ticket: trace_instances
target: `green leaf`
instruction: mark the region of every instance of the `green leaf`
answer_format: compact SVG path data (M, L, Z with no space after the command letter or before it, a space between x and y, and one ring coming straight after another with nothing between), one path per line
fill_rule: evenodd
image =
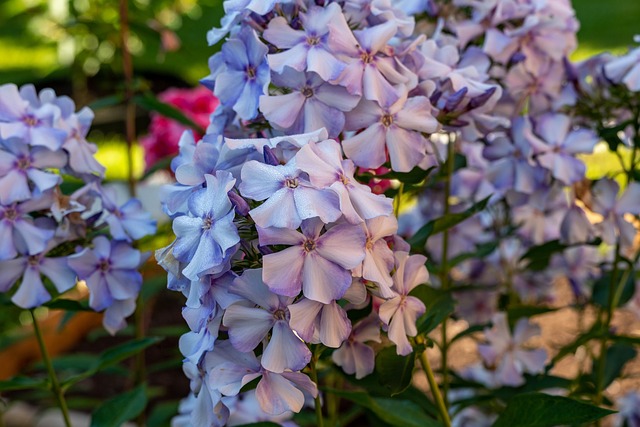
M391 396L394 396L404 391L410 386L415 362L415 357L414 352L407 356L401 356L396 353L397 348L395 346L391 347L387 347L380 351L376 357L376 361L375 365L379 380L383 385L391 390Z
M61 310L73 312L82 311L93 311L86 302L82 302L73 300L63 299L55 299L42 305L48 308L54 310Z
M483 258L489 255L495 251L498 246L498 241L476 245L475 251L460 254L450 259L448 263L449 267L453 267L469 259L474 259Z
M93 412L91 420L91 427L117 427L139 415L145 409L147 402L147 398L144 383L134 389L119 395L106 401Z
M426 334L434 329L455 310L455 302L450 293L441 290L435 289L425 285L415 287L409 294L419 299L426 305L426 312L417 320L418 334Z
M561 252L570 247L583 245L584 244L568 245L563 244L558 240L553 240L543 244L531 247L520 259L522 261L527 261L526 269L534 271L541 271L547 268L553 255ZM587 245L596 246L600 245L602 241L599 238L586 243Z
M552 427L560 425L573 425L595 421L613 413L613 411L577 401L569 398L538 393L527 393L514 396L508 403L506 408L493 425L493 427Z
M256 422L258 423L245 424L237 426L238 427L281 427L281 425L276 423L270 422Z
M556 308L547 307L541 306L518 305L507 308L509 322L512 326L521 318L525 317L530 318L539 315L555 311L558 309Z
M590 330L576 337L574 341L568 344L561 348L558 352L553 358L550 364L547 369L551 369L555 364L566 356L574 353L580 347L586 344L593 339L599 338L603 335L602 326L596 323Z
M637 351L631 345L619 343L616 343L607 349L603 382L600 389L604 389L609 385L617 378L619 377L624 366L628 362L634 359L637 355ZM592 373L598 372L599 359L594 359L592 369ZM593 378L595 383L595 378Z
M453 337L450 342L452 343L460 339L478 332L482 331L490 325L486 324L483 324L485 325L473 325L462 331Z
M0 381L0 391L20 390L41 389L48 389L49 385L48 381L44 379L36 379L28 377L20 376L19 377L15 377L9 380Z
M158 100L155 96L148 94L143 95L138 95L133 98L134 103L147 110L156 112L168 118L170 118L178 122L191 128L201 134L205 134L205 130L186 116L179 110L171 105Z
M105 97L95 100L88 104L88 107L93 110L97 110L109 107L115 106L120 104L124 101L124 97L121 95L113 95Z
M382 179L396 179L403 183L408 184L417 184L421 182L426 179L433 170L435 170L435 166L426 170L416 166L415 168L408 172L391 172L381 175L374 175L371 177Z
M139 339L133 340L111 348L103 352L90 369L82 373L72 376L61 383L64 390L72 385L82 380L91 376L100 371L116 364L142 351L148 347L159 342L163 338L153 337L147 337Z
M608 307L609 293L611 278L611 273L610 271L603 274L599 279L594 282L592 296L592 301L602 307ZM635 275L633 271L628 277L628 279L624 285L618 303L617 307L620 307L624 305L632 298L635 291ZM616 282L616 286L619 286L622 278L622 274L618 274Z
M428 238L430 236L451 228L464 221L479 212L485 209L489 201L490 196L476 203L466 210L459 213L452 213L434 220L430 221L418 230L408 241L412 248L416 252L422 252Z
M381 420L390 425L396 427L442 427L441 423L434 419L429 417L416 403L406 400L387 398L377 398L369 396L366 392L337 390L327 390L332 393L342 397L370 410L374 414Z
M146 425L151 426L158 427L169 426L172 418L178 413L179 401L175 400L177 401L164 402L154 405L146 421Z

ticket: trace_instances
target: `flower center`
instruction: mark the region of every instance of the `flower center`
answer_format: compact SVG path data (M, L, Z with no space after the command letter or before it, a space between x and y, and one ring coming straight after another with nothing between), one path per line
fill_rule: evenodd
M392 115L387 113L388 114L383 115L381 119L381 123L386 127L390 127L393 124L394 120Z
M256 78L256 71L255 67L249 65L246 69L246 74L248 78L248 79L252 80Z
M16 167L21 170L25 171L30 168L30 159L27 157L19 157L16 162Z
M213 223L213 219L209 217L205 217L207 218L204 218L202 227L204 230L208 230L212 227Z
M367 250L372 250L374 243L371 238L367 238L366 242L365 247Z
M370 52L363 51L360 56L364 64L369 64L374 61L374 56L369 53Z
M308 45L312 46L316 46L317 45L320 43L320 37L316 36L308 36L306 40Z
M29 256L27 261L30 266L34 267L40 264L40 258L37 256Z
M18 213L15 208L9 207L11 208L7 208L4 212L4 218L8 220L9 221L15 221L18 217Z
M298 179L296 178L286 178L284 183L286 187L293 189L297 188L299 184Z
M339 180L345 185L348 185L350 181L348 177L347 178L344 174L340 174L339 176Z
M108 272L110 269L110 264L109 260L100 260L99 264L98 265L98 269L104 273Z
M281 309L277 309L273 314L273 317L277 320L286 320L286 314L285 310Z
M315 241L311 240L306 240L303 245L303 247L304 251L308 253L316 249L316 245Z
M38 124L38 120L36 117L29 115L30 116L26 116L23 118L23 122L29 127L34 127Z
M310 87L306 86L303 88L302 88L301 92L305 98L309 98L313 96L314 92L313 91Z

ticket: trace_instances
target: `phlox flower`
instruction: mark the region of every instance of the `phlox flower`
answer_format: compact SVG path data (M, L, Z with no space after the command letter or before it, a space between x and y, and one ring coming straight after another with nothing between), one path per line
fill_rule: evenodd
M116 203L116 196L115 189L109 188L97 187L101 197L103 207L106 213L103 220L109 225L110 234L116 239L129 241L139 239L145 236L152 235L156 230L156 222L148 211L145 211L140 201L135 198L129 198L125 203L120 206Z
M625 55L611 60L604 65L604 74L611 80L616 83L621 83L627 86L628 89L633 92L640 92L640 48L635 48Z
M232 108L242 119L249 120L255 118L258 112L258 105L259 97L266 92L270 79L269 67L266 60L268 49L258 38L254 30L249 27L243 27L234 36L227 40L219 52L211 57L209 63L211 74L208 79L202 82L208 87L213 80L212 87L214 93L222 105Z
M39 107L33 107L28 101L23 98L14 84L0 85L0 137L6 139L14 137L23 139L27 143L34 146L42 146L54 151L60 148L67 136L65 131L57 128L57 122L60 118L60 111L58 107L52 104L46 104Z
M44 251L49 240L55 236L55 227L43 226L45 222L52 222L45 219L38 224L28 214L31 212L44 209L50 204L50 197L43 196L36 199L32 199L19 203L15 203L8 205L0 205L0 241L3 243L0 246L0 260L6 260L11 259L17 256L18 252L16 248L25 248L24 252L29 255L36 255Z
M335 19L328 24L331 36L329 41L329 45L333 51L339 53L341 58L348 62L346 67L336 82L346 87L351 94L363 95L366 99L376 101L383 106L393 105L400 97L400 92L393 86L409 83L409 78L397 70L395 58L383 54L389 42L396 34L398 30L397 25L394 21L390 21L360 30L351 31L345 19Z
M511 203L514 205L512 213L512 217L515 224L521 224L517 233L537 245L560 238L560 225L569 207L566 195L564 192L564 187L557 183L550 187L541 187L531 194L523 199L521 204Z
M485 337L489 343L479 345L478 350L487 366L494 370L495 379L498 384L516 387L525 383L523 373L537 374L543 371L547 355L545 349L538 349L528 350L525 346L526 341L535 336L540 334L539 326L531 324L527 318L520 319L516 324L512 335L507 322L506 313L496 313L492 320L493 326L489 329L485 329Z
M636 391L630 391L616 400L616 406L618 409L618 414L614 415L613 427L621 427L625 426L630 427L640 427L640 394Z
M271 372L263 368L253 353L241 353L231 346L221 342L213 351L207 354L206 359L209 374L208 383L209 387L225 396L236 396L243 386L256 378L260 378L256 390L256 396L262 410L271 415L280 415L288 411L299 412L303 407L305 400L305 395L312 397L317 396L317 387L306 375L299 372L285 371L281 373Z
M238 232L233 222L235 214L227 194L232 188L235 182L230 173L223 171L218 171L215 176L211 175L205 175L207 186L192 194L188 201L189 213L175 218L173 224L173 229L176 236L176 242L173 249L175 258L188 264L181 274L192 280L212 270L220 270L225 260L230 254L229 250L239 242Z
M296 30L290 27L285 18L281 17L276 17L270 21L268 26L263 35L265 39L283 51L269 55L268 59L271 69L278 73L283 73L286 67L290 67L297 71L308 71L317 73L324 81L331 81L337 78L342 72L345 66L343 62L337 59L329 41L332 36L330 23L344 20L340 6L333 2L324 7L311 6L306 13L300 13L299 17L302 30Z
M533 148L536 160L541 166L550 171L555 178L567 185L581 180L584 176L586 168L583 162L575 157L578 153L591 153L599 138L592 131L585 129L572 130L571 117L559 114L548 113L536 118L535 131L539 137L530 136L529 141Z
M269 165L256 161L250 161L244 164L241 173L240 193L245 197L258 201L266 200L261 205L253 209L249 213L257 225L263 228L274 227L296 229L300 226L302 220L318 217L325 223L335 222L341 215L338 197L335 193L327 189L317 189L304 176L301 170L297 168L294 159L285 165Z
M596 224L603 240L609 244L614 244L619 236L624 247L632 246L635 233L635 227L623 217L625 214L640 215L640 183L634 182L629 183L625 191L618 198L619 186L617 182L611 179L602 179L595 183L592 188L593 211L603 216L603 220Z
M360 379L372 373L375 367L375 352L371 347L365 344L367 342L381 342L380 333L381 322L375 315L371 315L357 323L353 328L347 340L341 346L341 347L332 353L332 360L348 374L355 374L356 379Z
M250 352L271 333L268 343L264 344L261 363L264 368L272 372L282 373L287 369L295 371L303 369L309 362L311 358L311 353L304 342L294 334L289 324L289 310L294 298L277 295L271 292L262 280L262 269L249 269L236 279L230 291L235 294L240 296L244 299L231 305L226 309L223 319L224 326L228 328L229 339L235 348L243 352Z
M308 299L327 304L342 297L351 284L351 270L359 265L364 258L365 237L361 227L347 224L338 225L321 234L324 224L318 219L310 219L302 222L301 227L302 233L293 230L272 228L264 229L258 228L260 245L291 245L282 251L264 255L263 260L263 281L274 292L280 295L295 297L302 291Z
M380 321L389 326L388 333L389 339L396 344L397 355L409 355L413 350L406 336L417 336L416 320L427 311L424 303L417 298L408 295L415 287L428 281L429 277L428 272L425 266L426 257L419 255L410 255L406 252L399 251L394 253L396 270L393 276L395 296L382 304L379 309Z
M99 236L92 240L93 248L85 248L81 251L68 257L68 264L76 273L79 279L85 281L90 291L89 305L96 311L100 311L112 305L115 300L125 300L137 297L139 291L142 284L142 276L137 270L144 260L140 252L134 249L125 241L114 240L110 241L104 236Z
M380 216L388 216L393 212L392 200L381 195L374 195L369 187L359 183L354 177L355 167L351 160L343 160L340 146L336 141L326 140L315 144L308 144L301 148L295 158L298 167L309 175L310 182L318 188L329 188L338 195L341 210L346 220L351 223L360 223L364 220Z
M395 22L398 27L398 32L405 37L410 37L413 33L415 25L414 13L403 10L403 6L398 5L399 1L385 0L346 0L344 6L344 12L350 24L359 23L363 26L371 26L390 21ZM421 7L414 5L415 9Z
M0 204L9 204L29 199L33 196L39 196L43 192L56 186L62 180L59 175L47 172L45 168L63 168L67 163L67 156L62 150L52 151L47 148L38 146L31 148L19 139L12 138L0 142ZM30 187L30 182L33 187L33 193Z
M43 275L51 280L58 292L62 293L73 287L76 283L76 273L68 267L66 257L46 257L46 251L38 254L29 256L24 255L8 260L0 261L0 269L2 273L0 279L0 292L8 292L15 283L22 277L21 283L11 299L13 303L22 308L31 308L36 307L50 300L51 296L44 286L41 276ZM48 250L53 247L50 240Z
M397 232L398 224L395 216L381 216L365 221L362 225L365 232L366 239L365 246L365 256L361 265L354 270L354 274L361 277L366 280L375 282L375 292L377 296L387 299L395 295L390 289L393 284L391 276L391 272L394 266L394 256L385 238L393 235Z
M281 88L291 89L289 93L274 95L263 95L260 99L259 109L272 126L289 134L297 134L323 128L327 129L329 137L336 138L344 129L345 117L344 112L352 110L357 104L361 97L349 94L344 87L330 84L314 73L300 73L288 67L280 75L276 74L272 75L272 83Z
M421 133L434 133L440 125L432 115L432 107L429 99L423 96L419 96L408 98L408 92L404 91L402 96L392 105L388 107L381 107L376 103L364 100L352 111L348 113L345 126L345 130L365 130L343 141L344 153L358 166L368 168L379 168L387 159L387 152L391 162L391 168L396 171L407 172L420 163L425 157L428 145L428 141Z
M230 411L228 422L228 426L239 426L253 423L264 422L269 422L276 423L284 427L297 427L297 424L289 420L294 416L292 412L288 411L276 416L268 414L261 409L255 390L248 390L247 392L241 393L236 396L223 398L223 400Z
M351 330L351 324L344 309L334 301L326 304L304 298L289 306L291 317L290 323L293 330L303 339L307 342L316 343L320 342L329 347L334 348L338 348L344 341L348 337Z

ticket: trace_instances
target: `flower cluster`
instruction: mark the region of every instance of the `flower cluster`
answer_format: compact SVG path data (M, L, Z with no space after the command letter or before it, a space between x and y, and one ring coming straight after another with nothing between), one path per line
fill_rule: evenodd
M58 96L49 88L38 93L31 84L18 89L14 84L0 85L0 235L2 239L0 250L0 292L11 294L11 302L23 308L33 308L43 304L74 287L78 279L84 281L90 292L89 306L98 312L106 309L103 324L112 334L124 327L126 318L133 312L142 281L138 268L147 257L132 247L132 241L155 232L155 223L135 198L119 204L112 189L100 185L104 169L94 158L96 147L85 139L93 117L92 111L86 107L76 113L74 103L66 96ZM84 184L70 193L62 185L65 174L83 179Z
M194 396L184 403L182 419L197 424L221 425L233 418L234 404L246 384L258 382L251 399L263 413L274 415L300 411L306 399L317 395L316 385L305 376L321 348L334 348L331 360L359 379L374 370L372 342L393 343L399 356L412 353L417 320L426 308L411 290L428 279L425 255L444 271L435 282L456 296L455 316L484 328L488 344L477 347L484 361L473 379L489 388L520 385L544 368L546 352L522 347L537 330L524 318L509 331L506 309L511 304L536 304L552 302L558 280L569 284L578 303L590 298L595 280L616 269L615 263L622 254L631 258L640 187L632 181L618 198L619 184L604 178L586 192L578 190L587 170L580 155L591 153L602 135L595 133L615 120L622 124L609 130L623 145L633 146L633 119L628 112L597 107L599 100L637 90L637 49L620 58L602 58L574 66L566 58L576 46L577 19L568 1L515 1L393 2L382 0L334 1L225 1L222 25L208 33L211 46L226 38L219 51L209 59L210 75L201 81L220 101L201 140L186 132L180 140L180 153L171 164L178 182L165 191L164 208L172 218L176 241L156 255L169 274L169 288L183 292L188 299L183 314L191 330L179 343ZM407 238L427 223L451 215L459 217L486 203L490 207L442 232L429 236L420 255L409 255L409 246L396 232ZM414 196L416 204L397 220L390 197L372 192L366 181L400 200ZM378 180L420 176L405 187ZM417 35L414 14L422 14L428 35ZM530 257L542 248L551 248L541 264ZM369 316L353 318L365 307Z

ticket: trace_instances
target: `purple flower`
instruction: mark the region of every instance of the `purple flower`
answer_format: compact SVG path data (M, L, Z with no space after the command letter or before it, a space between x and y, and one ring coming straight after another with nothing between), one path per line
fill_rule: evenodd
M373 349L364 343L372 341L381 343L380 332L381 323L377 316L372 315L360 321L354 326L348 339L343 343L341 347L332 353L332 360L348 374L355 374L356 379L360 379L368 375L373 372L375 365L375 353Z
M97 151L95 144L89 143L86 139L87 134L94 117L94 113L89 108L85 107L77 113L72 114L64 120L62 126L66 131L68 135L62 147L68 153L69 157L68 165L72 172L83 175L96 175L100 177L104 176L105 168L93 157Z
M611 60L604 65L604 72L607 78L611 79L614 83L621 83L627 86L628 89L633 92L640 92L640 48L636 48L625 55L615 59Z
M282 373L286 369L297 371L303 369L309 362L311 358L311 353L304 342L296 336L289 325L289 306L294 298L281 296L272 293L262 280L262 269L245 270L242 276L235 279L231 292L243 297L243 301L230 305L226 310L222 323L228 328L229 338L235 348L243 352L250 352L271 333L268 343L264 345L261 363L264 368L272 372Z
M609 244L614 244L619 236L624 247L631 247L633 244L633 239L636 233L634 226L624 218L625 214L640 215L640 183L635 182L631 182L626 189L623 194L618 198L619 186L616 181L609 179L603 179L594 184L592 189L593 205L593 211L603 216L603 220L595 225L599 229L602 239Z
M25 252L29 255L36 255L44 251L49 240L54 237L55 230L48 227L39 227L34 221L27 213L42 209L46 206L38 206L42 203L48 203L50 197L42 197L38 199L32 199L21 203L4 206L0 204L0 240L2 243L0 246L0 260L6 260L14 258L18 253L16 248L25 248Z
M241 174L242 180L239 189L242 195L257 201L267 200L262 204L249 212L257 225L263 228L274 227L296 229L300 226L302 220L318 217L325 223L336 221L341 215L338 198L336 194L327 189L317 189L305 178L292 160L285 165L277 165L273 166L255 161L249 161L243 166Z
M214 80L213 87L214 93L222 105L233 108L242 119L249 120L255 118L258 112L258 98L266 92L270 79L269 67L266 60L268 49L258 38L254 30L248 27L243 27L240 31L223 45L220 52L211 57L210 62L211 74L210 79Z
M324 8L313 6L308 9L307 13L299 13L300 21L304 30L295 30L289 26L285 18L281 17L276 17L269 22L269 26L264 32L264 38L275 46L285 51L268 55L270 68L278 73L283 73L286 67L290 67L297 71L311 71L317 73L325 81L335 80L341 73L346 65L337 59L329 43L331 23L337 21L344 21L344 17L338 4L331 3Z
M328 347L337 348L347 339L351 330L351 324L344 309L334 301L326 304L304 298L302 298L288 308L291 315L290 326L303 339L307 342L315 343L320 342Z
M47 147L52 150L58 150L67 136L66 132L56 127L56 123L60 116L60 111L58 107L52 104L47 104L35 109L28 101L22 98L16 86L12 84L0 85L0 137L6 139L14 137L23 139L30 145Z
M406 90L401 97L392 105L388 107L381 107L376 103L364 100L352 111L347 114L345 130L365 130L347 139L343 143L345 154L358 166L368 168L379 168L387 159L387 152L391 162L392 170L403 172L408 172L422 161L426 154L428 142L422 133L434 133L438 128L438 123L432 115L432 107L428 98L421 96L407 98L408 94Z
M363 224L366 238L365 247L365 257L361 266L354 270L354 274L366 280L375 282L374 289L374 293L378 296L385 299L393 297L395 293L389 288L394 284L391 275L394 265L394 255L387 242L384 238L392 236L397 232L398 226L397 219L393 216L382 216L367 220Z
M336 138L344 129L345 117L344 112L352 110L357 104L360 98L356 95L350 95L344 87L332 85L324 81L317 74L296 72L287 66L281 75L272 75L272 84L284 88L293 89L289 93L272 96L265 95L260 98L260 110L272 126L289 134L297 134L323 128L327 129L329 137Z
M235 181L229 172L219 171L214 175L205 175L207 187L197 191L190 196L188 202L189 214L180 216L174 219L173 229L177 239L173 249L174 256L179 260L189 264L183 271L183 275L192 280L196 280L200 275L205 274L210 270L220 272L225 260L230 254L229 250L240 241L237 230L233 222L235 214L227 194L233 186Z
M67 259L63 257L46 257L46 251L38 254L29 256L21 256L10 260L0 261L0 270L2 274L0 280L0 292L8 292L15 283L22 277L21 283L11 299L18 306L24 308L31 308L36 307L50 300L51 296L43 284L41 275L45 276L51 280L58 292L62 293L73 287L76 282L76 275L67 265Z
M505 313L496 313L493 318L493 325L491 329L485 329L485 334L488 344L479 344L478 349L485 364L495 369L495 378L498 384L516 387L525 383L523 373L535 374L543 372L547 355L544 349L529 350L523 345L531 338L540 334L539 326L531 324L527 318L519 319L511 335Z
M5 204L27 200L33 196L37 197L45 191L55 187L61 180L59 175L47 172L45 168L63 168L67 163L67 155L61 151L52 151L44 147L30 147L18 139L13 138L0 142L0 203ZM34 189L33 194L28 183L33 183Z
M367 99L376 101L383 106L393 105L400 97L400 92L393 85L406 84L410 79L396 70L395 58L382 55L389 41L397 32L397 26L395 22L391 21L361 30L351 31L344 19L336 19L327 24L331 35L329 45L332 50L340 54L349 62L345 69L336 82L341 85L345 86L350 93L363 96Z
M125 300L137 297L139 291L142 284L142 276L137 270L144 260L140 252L132 248L128 242L115 240L110 242L105 236L98 236L92 241L93 249L85 248L80 252L68 257L68 264L76 273L79 279L85 281L90 291L89 305L96 311L100 311L112 305L115 300Z
M379 313L380 319L389 326L388 333L389 339L397 345L397 354L402 355L410 354L413 349L406 336L417 336L416 320L427 310L423 302L414 297L408 295L412 289L421 284L425 284L429 278L428 272L425 266L426 257L419 255L410 255L406 252L394 252L396 269L393 277L396 296L386 301L380 306Z
M258 229L259 233L260 245L292 245L284 250L263 256L263 280L272 291L280 295L295 297L302 291L308 299L327 304L342 297L351 284L351 269L359 265L364 258L365 236L360 227L343 224L331 228L324 234L320 234L324 225L318 218L302 221L302 233L286 229Z
M574 156L578 153L591 153L599 138L591 131L586 129L571 130L572 124L570 117L564 115L548 113L536 119L535 131L542 139L533 137L528 140L533 147L537 162L544 168L549 170L556 179L568 185L583 179L586 168L583 162Z
M332 140L327 140L317 143L310 143L301 148L295 158L297 166L309 175L310 182L318 188L329 188L339 196L340 208L347 221L354 224L379 216L389 216L393 210L391 199L372 193L370 187L359 183L354 177L355 167L351 160L343 160L340 145Z
M145 236L152 235L156 230L156 221L151 218L151 214L143 209L141 202L137 199L133 198L128 199L122 206L118 207L115 201L116 197L116 193L111 189L99 188L100 193L104 209L107 213L103 220L109 225L109 230L111 234L115 239L128 241L140 239Z

